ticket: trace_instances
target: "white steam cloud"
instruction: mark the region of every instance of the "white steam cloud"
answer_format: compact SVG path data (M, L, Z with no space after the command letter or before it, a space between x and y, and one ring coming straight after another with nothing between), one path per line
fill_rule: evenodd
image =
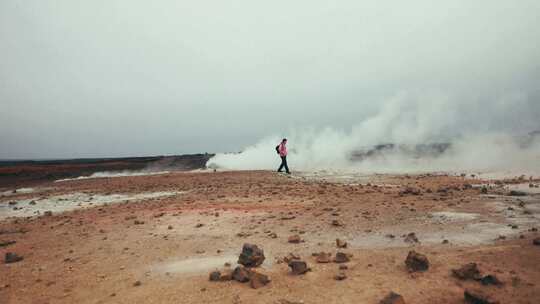
M536 174L540 172L540 135L531 132L540 129L537 118L540 113L540 101L534 93L518 92L491 99L488 95L478 99L469 97L444 95L440 93L422 94L407 93L399 94L383 102L378 113L358 123L348 130L332 128L303 128L293 129L287 134L271 135L237 153L218 154L207 163L208 167L235 170L266 169L276 169L279 164L274 148L283 136L289 139L289 165L291 169L303 171L324 170L379 172L468 171L494 172L509 171ZM365 154L374 151L374 146L393 143L392 149L383 149L373 154ZM447 149L437 150L440 146L445 147L450 144ZM421 151L417 151L419 145L424 145Z

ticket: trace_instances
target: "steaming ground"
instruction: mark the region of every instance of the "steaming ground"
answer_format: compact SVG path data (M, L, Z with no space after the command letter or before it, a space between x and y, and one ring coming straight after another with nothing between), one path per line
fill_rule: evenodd
M527 91L522 94L504 93L495 99L487 93L476 92L477 97L465 96L454 96L450 94L404 93L380 100L381 107L372 114L359 120L348 128L326 127L315 127L309 128L293 127L288 130L280 130L281 136L271 135L243 148L240 153L219 153L206 164L210 167L231 170L275 169L279 163L274 148L284 136L288 138L289 154L288 158L291 169L299 171L337 170L343 172L376 173L460 172L479 173L519 172L519 174L540 175L540 126L537 118L540 112L537 93ZM292 121L291 126L298 126Z
M23 257L23 261L0 265L0 303L31 303L36 301L60 303L135 303L149 301L161 303L330 303L339 299L340 303L378 303L390 290L401 294L407 303L463 303L464 289L479 289L503 303L528 303L540 297L539 248L531 243L540 227L540 179L520 176L511 179L485 180L478 177L444 174L381 174L321 172L296 173L291 176L262 171L177 172L154 175L72 180L68 182L45 182L25 190L2 189L0 204L0 253L13 252ZM246 242L257 244L264 249L266 259L258 271L270 275L271 283L257 290L238 282L208 282L209 271L235 267L241 247ZM478 282L459 280L451 275L451 270L469 262L477 262L483 274L495 274L504 284L499 287L482 285ZM339 250L352 255L344 281L335 281L338 264L318 264L312 254L323 251L334 254ZM430 262L429 271L409 275L403 264L410 249L425 254ZM291 252L308 263L312 271L300 276L291 275L284 260ZM303 240L296 244L288 243L288 237L296 234ZM336 238L348 242L347 248L336 249Z
M487 135L456 139L448 143L449 147L443 151L433 149L416 151L420 145L426 145L426 143L407 144L395 144L396 148L378 151L376 147L380 144L369 146L353 145L349 143L354 134L344 134L337 136L328 136L328 131L314 134L302 133L289 139L289 144L290 153L288 157L289 166L296 171L312 172L324 171L328 172L365 174L370 173L411 173L440 172L482 174L494 176L500 178L525 174L529 176L540 177L540 141L538 136L531 136L523 138L506 135ZM280 141L277 137L265 139L254 145L246 148L241 153L232 153L218 154L206 164L211 168L219 168L229 170L241 170L256 169L275 170L279 164L279 160L272 148Z
M171 171L153 171L141 170L139 171L119 171L107 172L109 171L101 172L97 172L92 174L88 176L82 176L74 178L60 179L54 182L63 182L68 181L85 179L102 178L124 177L131 176L140 176L153 175L166 174Z

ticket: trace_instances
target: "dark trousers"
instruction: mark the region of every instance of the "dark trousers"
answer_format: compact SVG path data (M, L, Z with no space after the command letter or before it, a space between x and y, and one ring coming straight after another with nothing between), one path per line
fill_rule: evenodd
M286 171L286 173L290 173L287 163L287 161L286 156L281 156L281 160L282 160L281 164L278 170L278 172L281 172L284 167Z

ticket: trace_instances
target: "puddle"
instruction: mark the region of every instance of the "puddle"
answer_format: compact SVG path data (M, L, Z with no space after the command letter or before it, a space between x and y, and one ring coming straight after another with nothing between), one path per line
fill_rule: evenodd
M493 243L499 236L503 236L510 237L519 234L521 230L513 229L506 224L486 222L487 223L472 223L467 225L460 231L453 230L449 231L431 232L419 236L420 240L424 243L436 243L440 244L446 238L450 243L460 245L477 245Z
M352 172L343 172L335 171L337 172L323 171L316 171L314 172L298 172L293 175L293 178L306 180L310 181L321 182L327 182L347 185L350 186L354 186L370 184L375 185L381 187L397 187L393 184L389 184L385 181L392 175L386 174L377 174L375 173L371 174Z
M433 231L415 232L420 242L420 245L432 245L441 244L443 240L447 240L452 244L456 245L469 246L487 244L493 243L500 235L510 237L518 234L526 229L513 229L506 224L493 223L489 222L485 223L473 223L465 225L461 230L455 229L446 229L443 231ZM408 247L413 244L404 241L400 234L393 232L396 238L390 238L385 236L391 232L373 235L365 234L352 239L349 243L352 247L359 248L379 248L402 247ZM418 231L418 229L407 229L400 228L400 231Z
M506 171L486 172L482 172L478 173L470 172L474 174L479 178L486 180L492 180L513 179L517 179L523 176L527 179L531 177L534 179L540 178L540 172L537 170L526 170L522 171Z
M375 234L361 234L352 238L350 242L351 246L359 248L374 248L407 247L412 245L405 242L401 236L404 233L415 232L422 245L432 245L441 244L444 239L448 240L451 244L465 246L488 244L492 243L501 236L509 237L515 237L533 227L538 227L540 223L540 199L531 196L527 199L502 197L505 201L491 201L485 202L486 206L491 212L485 215L481 215L477 213L455 212L432 212L429 217L432 223L428 226L418 226L414 225L397 227L389 227ZM394 234L394 239L386 236L390 234Z
M36 192L36 189L32 188L20 188L18 189L6 191L0 193L0 196L10 196L20 194L25 194L32 193Z
M531 203L530 204L526 204L524 208L527 212L528 211L534 215L540 215L540 203L535 203L537 204Z
M365 234L353 238L349 238L348 241L349 245L353 248L364 248L368 249L375 248L382 248L403 247L407 247L411 245L404 242L402 238L398 234L393 238L386 237L385 234L379 234L373 235Z
M222 256L192 257L188 257L180 260L176 260L168 262L165 262L152 266L152 270L162 273L189 275L198 275L202 273L207 273L213 270L227 268L224 263L230 263L230 268L233 269L237 266L238 254L226 254ZM269 269L273 264L273 257L266 252L265 251L266 258L260 267L264 269Z
M538 183L520 183L522 184L518 184L506 185L505 188L509 191L516 191L523 192L530 195L536 194L540 194L540 184ZM531 188L530 184L531 185L533 186Z
M82 193L76 192L76 193L54 196L46 198L37 198L0 202L0 220L9 217L24 217L40 215L47 211L51 211L54 213L69 211L82 208L86 208L108 204L132 201L140 201L150 199L172 196L183 192L153 192L133 194L113 194L107 195Z
M502 215L508 223L517 224L525 224L540 225L540 199L534 197L528 196L530 197L521 197L517 199L511 198L504 202L500 201L489 202L489 207L497 213Z
M103 178L125 177L142 176L158 175L171 173L168 171L148 172L122 171L118 171L114 172L96 172L89 176L81 176L76 178L60 179L54 182L60 182L80 180L90 179Z
M479 217L480 215L475 213L471 213L455 212L446 211L444 212L435 212L431 213L431 214L435 220L436 219L440 221L468 221L473 220Z
M224 264L229 263L234 267L237 263L238 255L227 255L225 256L202 257L198 258L190 258L182 260L164 263L154 266L154 270L156 270L159 272L175 274L197 274L211 271L217 269L221 269L225 267Z

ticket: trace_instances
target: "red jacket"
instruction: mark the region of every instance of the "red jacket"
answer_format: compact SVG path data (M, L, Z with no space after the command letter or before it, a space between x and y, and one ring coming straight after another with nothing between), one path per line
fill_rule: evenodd
M283 157L287 156L288 151L287 150L286 144L282 142L282 143L279 144L279 149L278 147L279 154L282 158Z

